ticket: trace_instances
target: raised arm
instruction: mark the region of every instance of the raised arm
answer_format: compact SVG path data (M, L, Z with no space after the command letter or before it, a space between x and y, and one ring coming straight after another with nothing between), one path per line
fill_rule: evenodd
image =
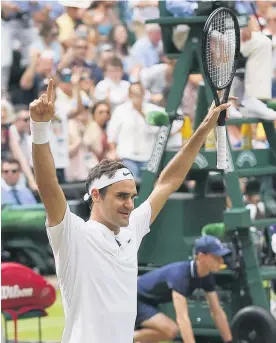
M161 173L153 191L148 199L151 205L152 209L151 223L153 222L163 207L170 195L180 187L189 171L199 151L206 139L208 134L216 125L219 115L221 111L230 107L230 102L216 107L212 105L206 117L186 145L181 148L181 149L168 164ZM231 96L230 100L237 99L237 98Z
M35 177L41 199L46 209L49 226L55 226L63 220L66 209L66 200L62 190L58 183L55 166L48 139L50 131L50 123L54 116L54 107L51 101L52 100L53 86L53 81L51 78L47 90L47 94L43 94L38 100L33 101L30 105L31 126L32 138L32 149Z

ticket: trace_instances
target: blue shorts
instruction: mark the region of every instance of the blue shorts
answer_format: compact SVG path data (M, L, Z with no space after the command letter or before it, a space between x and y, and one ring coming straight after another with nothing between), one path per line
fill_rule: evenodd
M151 318L155 315L160 312L158 308L153 306L154 305L147 304L143 302L138 299L137 304L137 315L135 325L135 329L141 329L141 324L142 322Z

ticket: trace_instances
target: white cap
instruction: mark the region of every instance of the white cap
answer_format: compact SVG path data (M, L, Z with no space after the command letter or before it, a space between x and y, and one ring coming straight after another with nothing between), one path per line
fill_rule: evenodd
M66 7L71 7L85 9L89 8L93 1L91 0L59 0L58 2L62 5Z

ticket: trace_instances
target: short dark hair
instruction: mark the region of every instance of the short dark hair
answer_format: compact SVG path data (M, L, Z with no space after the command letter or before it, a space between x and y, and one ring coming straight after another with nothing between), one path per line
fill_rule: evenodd
M145 89L143 85L140 81L135 81L137 82L131 82L129 88L129 92L131 92L131 89L136 86L139 86L141 91L144 93L145 91Z
M96 102L92 107L91 111L92 115L94 115L97 109L100 105L105 105L109 107L110 110L110 103L108 101L104 100L100 100Z
M13 164L17 164L20 169L20 164L18 160L14 158L5 158L7 159L3 159L2 162L2 167L4 163Z
M91 184L95 179L99 179L102 175L106 175L109 177L107 178L112 178L115 174L117 170L124 168L126 168L126 166L122 163L114 160L104 159L98 164L90 170L89 174L86 181L86 188L89 195L89 188ZM104 197L109 186L105 187L100 190L100 194L103 198Z
M107 67L108 66L118 67L121 68L123 71L123 64L120 58L116 57L110 57L112 58L108 59L105 65L105 70Z

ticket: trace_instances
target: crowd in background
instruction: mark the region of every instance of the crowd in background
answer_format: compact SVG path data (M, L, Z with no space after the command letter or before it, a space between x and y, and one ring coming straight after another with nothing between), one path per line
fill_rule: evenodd
M173 80L173 72L176 60L170 60L164 56L160 27L156 24L145 24L146 19L159 17L158 1L80 1L2 1L1 6L1 71L2 77L1 128L2 190L2 203L29 204L37 202L32 193L37 191L32 164L28 104L46 91L49 78L53 78L55 82L54 101L56 116L52 124L52 134L50 143L59 183L85 181L89 169L105 158L122 160L138 180L141 176L141 170L149 159L159 128L147 124L144 114L146 106L149 102L165 108L167 96ZM257 2L256 9L264 29L264 34L272 35L274 69L269 76L271 83L272 97L276 97L275 89L276 71L276 9L271 1L264 1L265 6ZM202 75L192 74L189 78L179 110L185 116L194 119L198 86L203 80ZM179 120L174 122L168 146L179 149L183 143L182 134L184 121ZM239 147L243 136L239 127L231 127L229 132L233 146ZM265 149L267 146L266 138L256 130L254 137ZM275 112L263 107L264 118L276 119ZM230 116L239 117L240 113L234 103ZM179 40L179 30L175 36L175 45ZM245 76L245 88L248 81Z

